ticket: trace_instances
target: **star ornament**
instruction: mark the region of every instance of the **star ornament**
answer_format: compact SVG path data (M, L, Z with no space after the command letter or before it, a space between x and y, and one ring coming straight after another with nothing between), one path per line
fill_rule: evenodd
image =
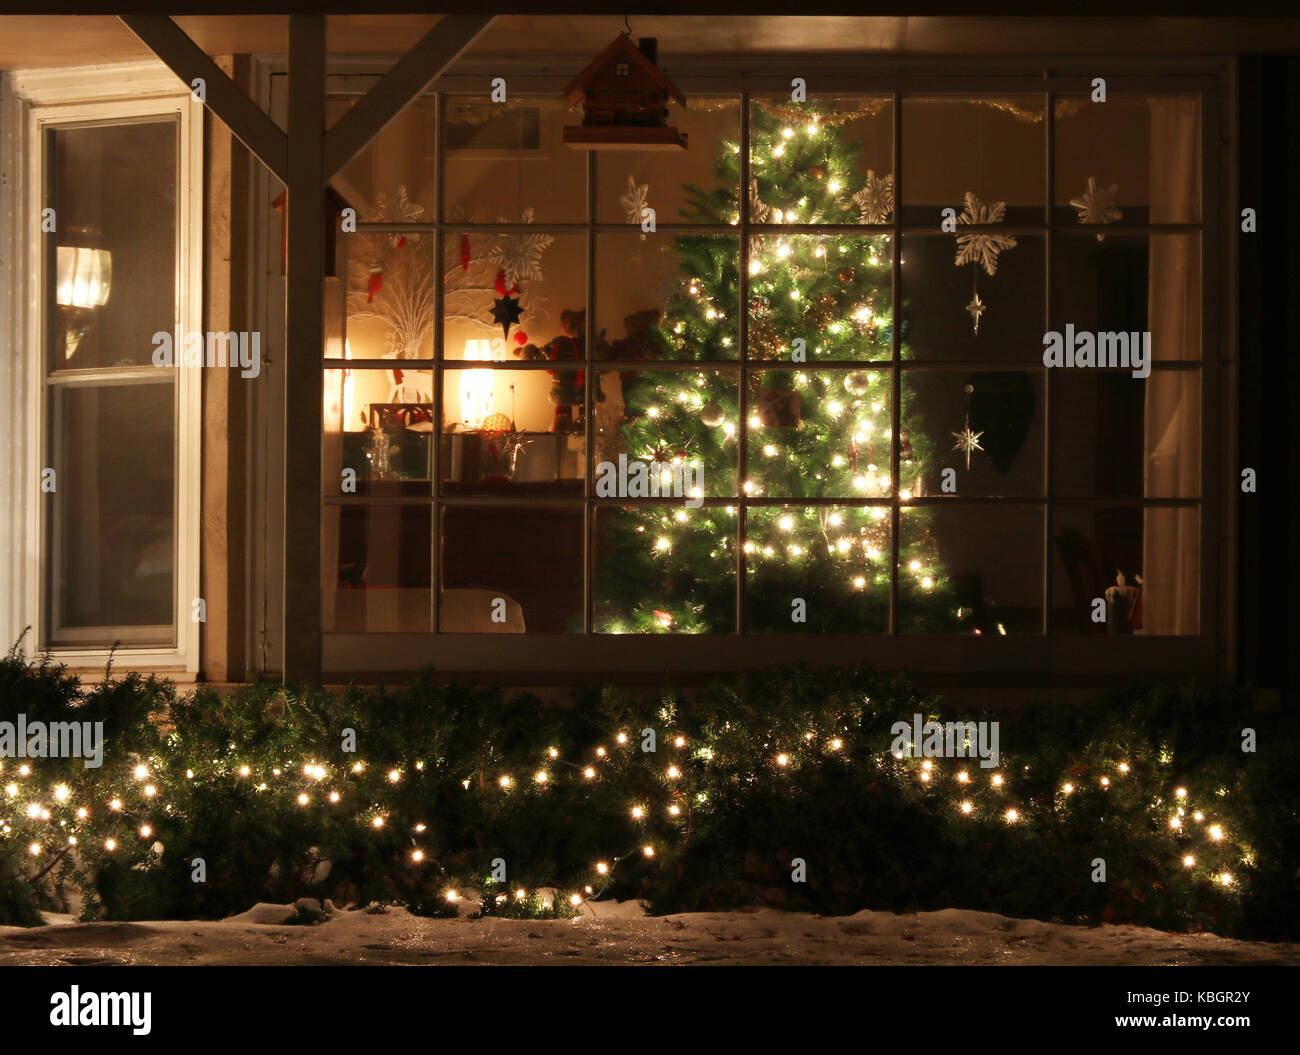
M978 441L984 432L973 432L968 425L960 432L952 433L957 442L952 450L964 451L966 458L966 469L970 470L970 460L972 452L984 450Z
M494 301L491 313L495 321L503 326L503 338L508 339L510 327L518 323L522 314L522 309L518 299L507 294Z
M959 266L968 263L974 263L982 267L991 276L995 275L1000 252L1017 247L1018 242L1015 236L991 232L957 234L957 251L955 263ZM984 203L971 192L967 190L964 197L964 209L957 219L960 224L985 226L1002 223L1005 211L1005 202Z
M980 318L987 308L976 292L965 309L971 316L973 321L975 334L978 334Z

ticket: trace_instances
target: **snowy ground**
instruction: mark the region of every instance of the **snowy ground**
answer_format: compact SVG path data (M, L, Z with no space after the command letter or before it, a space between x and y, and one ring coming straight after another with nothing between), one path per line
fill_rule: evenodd
M1300 964L1300 945L1241 942L1208 935L1182 935L1129 926L1070 927L959 909L903 915L865 911L849 917L825 917L768 910L647 917L635 904L585 905L582 917L564 921L519 921L496 919L427 919L394 908L381 915L346 910L315 926L285 926L293 906L263 905L221 922L75 923L67 916L50 916L50 925L31 929L0 927L0 965L187 964L831 964Z

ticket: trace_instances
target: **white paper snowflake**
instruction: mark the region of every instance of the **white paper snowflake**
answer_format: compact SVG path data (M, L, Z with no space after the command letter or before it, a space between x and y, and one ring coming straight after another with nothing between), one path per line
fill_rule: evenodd
M627 182L627 189L624 194L620 196L619 201L624 210L628 223L638 225L642 224L648 204L648 184L638 184L630 173Z
M1087 188L1083 194L1071 200L1069 204L1078 211L1080 224L1107 224L1116 222L1122 218L1122 213L1115 204L1117 193L1117 184L1112 184L1105 188L1098 188L1095 177L1089 176L1087 182Z
M888 222L894 208L894 178L892 174L876 177L873 170L868 170L864 187L851 198L859 209L861 222L865 224L880 224Z
M382 223L418 223L425 212L425 208L410 199L405 185L398 185L394 196L380 191L376 196L372 217L373 222ZM403 235L391 232L388 237L390 243L396 246L399 240L403 238L410 242L419 242L419 234Z
M957 235L956 264L974 263L983 267L990 276L995 274L1000 252L1014 248L1019 244L1014 236L989 232ZM958 218L958 223L970 225L989 225L1003 222L1005 202L983 203L972 192L966 191L963 211Z
M764 203L759 196L757 179L750 179L749 184L749 219L751 223L766 223L771 215L771 207Z
M543 274L541 259L543 252L553 243L553 236L548 234L511 233L496 235L482 256L486 261L504 271L507 285L515 285L520 281L540 280ZM533 209L529 208L522 213L522 222L529 225L533 222Z

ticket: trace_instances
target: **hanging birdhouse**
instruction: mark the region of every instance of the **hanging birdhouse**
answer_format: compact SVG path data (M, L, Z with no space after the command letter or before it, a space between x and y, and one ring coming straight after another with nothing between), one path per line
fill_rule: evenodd
M582 104L584 112L583 125L564 128L564 142L575 149L667 150L687 148L687 135L667 124L669 98L685 107L685 97L657 66L657 39L644 37L635 45L628 36L621 34L566 87L565 97L570 106Z

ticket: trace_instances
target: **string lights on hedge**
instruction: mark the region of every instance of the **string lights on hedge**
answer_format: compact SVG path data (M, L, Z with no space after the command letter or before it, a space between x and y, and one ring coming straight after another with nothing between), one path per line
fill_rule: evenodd
M303 812L337 809L347 796L355 802L357 821L379 835L395 822L393 806L348 790L373 770L388 789L400 787L410 769L427 773L426 762L376 765L366 758L331 766L311 757L298 764L280 759L271 764L214 759L207 767L198 762L153 758L122 764L117 782L95 770L91 786L74 788L62 780L41 790L40 772L26 762L9 772L0 804L10 809L0 825L0 838L26 844L28 858L38 863L38 879L70 853L119 855L132 842L159 856L166 850L157 839L158 812L171 813L168 770L183 773L189 795L220 780L253 781L258 773L271 777L255 784L258 793L282 794ZM617 746L615 756L602 743L575 761L553 745L541 752L526 780L508 771L480 781L480 794L501 798L517 794L549 794L564 786L585 787L610 778L610 766L617 763L621 776L654 777L660 789L657 798L642 786L626 800L626 818L637 830L623 854L595 859L575 890L557 890L551 899L525 887L514 887L515 902L536 902L536 911L574 910L605 895L627 862L653 863L662 858L666 834L652 835L646 826L659 816L679 838L689 832L693 810L709 805L708 793L697 786L717 760L714 746L672 730L665 738L671 761L641 750L625 728L605 739ZM926 795L953 795L952 814L962 822L1032 829L1041 810L1066 811L1081 792L1076 779L1057 782L1050 802L1016 800L1005 766L986 774L961 759L914 758L910 750L869 755L877 768L891 760L899 775L910 776ZM1232 843L1225 825L1196 804L1188 788L1180 784L1151 798L1145 810L1152 827L1173 843L1170 856L1178 870L1222 891L1240 892L1238 877L1228 866L1234 856L1247 866L1254 860L1249 848ZM743 775L749 783L765 776L795 782L806 764L853 764L844 748L848 727L837 721L831 730L810 730L783 743L781 737L765 736L766 762ZM406 858L411 868L445 870L421 840L428 827L421 821L402 825L412 836ZM1103 794L1134 777L1131 763L1120 760L1094 779ZM447 902L458 902L466 885L448 879ZM628 760L642 758L646 771L634 773ZM503 894L486 891L492 904L501 905ZM476 783L466 777L459 782L467 793ZM1169 765L1173 757L1162 751L1159 763Z

